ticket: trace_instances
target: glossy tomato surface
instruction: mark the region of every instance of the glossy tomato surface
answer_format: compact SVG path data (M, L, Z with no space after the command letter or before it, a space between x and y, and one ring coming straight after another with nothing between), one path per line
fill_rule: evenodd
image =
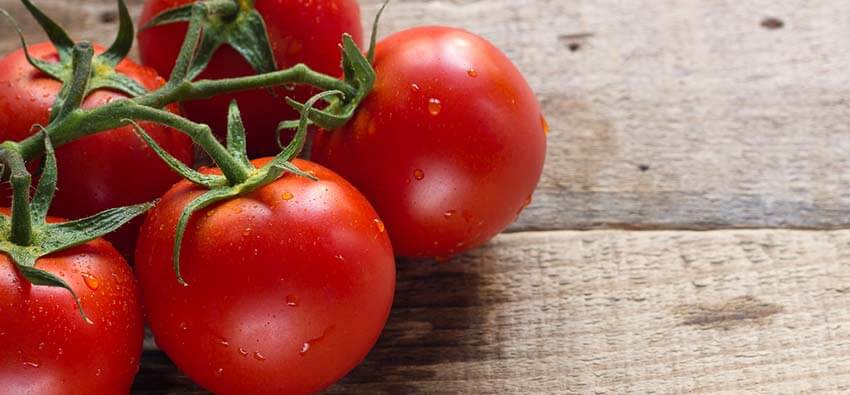
M158 344L185 374L207 389L218 394L293 394L317 392L341 378L364 358L381 333L391 307L395 285L395 265L391 246L383 225L370 205L357 190L334 173L311 162L297 160L293 163L321 179L318 183L290 174L245 196L210 206L193 214L182 244L181 270L188 287L177 283L171 260L176 225L183 208L205 190L185 181L178 183L148 215L140 235L136 266L148 319ZM265 161L254 162L259 167Z
M530 202L542 172L546 148L546 126L537 99L519 71L504 54L484 39L462 30L442 27L423 27L400 32L381 41L377 47L375 67L378 76L374 90L364 102L353 120L342 130L320 132L314 141L312 159L336 171L364 193L385 221L397 255L414 257L445 257L482 244L506 228Z
M60 277L72 287L80 298L84 310L93 324L85 324L68 290L32 285L23 278L5 254L0 254L0 357L0 392L7 394L128 394L139 367L143 336L143 320L133 273L121 255L106 241L99 239L80 246L39 259L35 266Z
M264 19L276 63L281 70L302 62L317 71L331 75L342 75L340 50L338 46L344 33L350 33L358 44L362 42L362 29L359 6L357 0L257 0L254 5ZM221 136L225 136L228 104L234 99L238 101L246 128L250 157L257 157L275 154L280 151L274 139L276 127L282 120L298 119L298 114L283 101L283 97L291 96L303 102L315 93L311 88L298 87L293 90L277 89L277 99L264 89L219 96L211 99L183 103L183 107L187 116L193 120L210 125ZM138 34L140 55L144 64L154 68L162 75L169 76L186 32L186 23L176 23L143 30ZM199 79L220 79L256 74L240 54L226 44L218 49ZM189 3L195 0L146 0L139 25L144 24L163 11Z
M134 132L131 127L123 127L89 136L57 148L58 186L50 213L61 217L77 219L111 208L150 201L157 198L181 178L172 172ZM27 61L22 50L17 50L0 59L0 140L22 140L39 131L33 125L47 125L50 109L61 88L61 83L33 68ZM141 123L146 131L165 149L185 163L191 163L193 155L191 139L172 129L149 123ZM155 89L165 83L154 71L125 60L116 68L148 89ZM141 219L126 225L107 238L126 256L131 256ZM98 90L90 94L83 103L83 108L94 108L116 100L128 98L124 94L109 90ZM31 54L37 58L54 61L58 58L51 43L41 43L30 47ZM176 105L168 108L176 113ZM97 52L102 52L103 47L96 47ZM10 193L6 189L6 204Z

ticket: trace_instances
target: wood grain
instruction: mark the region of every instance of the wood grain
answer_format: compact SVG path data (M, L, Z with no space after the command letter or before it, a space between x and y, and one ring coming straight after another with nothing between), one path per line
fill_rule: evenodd
M842 1L768 0L729 1L665 0L646 2L555 0L455 0L451 1L397 0L388 8L381 29L382 35L420 24L458 25L489 38L515 61L538 93L552 127L548 164L534 203L510 231L604 228L697 229L745 227L835 228L850 225L850 138L850 108L845 100L850 92L850 56L845 49L850 43L850 3ZM115 23L100 22L114 16L114 2L106 0L42 0L37 2L67 25L76 37L111 38ZM15 0L0 0L0 6L13 12L32 35L38 31ZM363 19L368 27L380 0L363 0ZM0 51L19 46L7 27ZM137 13L140 0L130 0L132 12Z
M850 390L850 274L850 231L827 232L742 230L702 232L547 232L504 235L489 246L445 264L406 262L400 263L399 290L389 323L380 341L367 360L329 393L620 393L750 391L773 393ZM138 380L166 376L175 389L187 384L163 359L156 364L147 364Z

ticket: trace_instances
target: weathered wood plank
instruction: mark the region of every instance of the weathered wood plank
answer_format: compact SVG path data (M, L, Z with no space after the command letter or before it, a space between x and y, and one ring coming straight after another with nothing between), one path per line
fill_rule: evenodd
M614 393L750 391L769 392L850 391L850 301L850 231L827 232L742 230L703 232L628 232L610 231L521 233L502 236L489 246L445 264L404 262L400 264L399 290L392 316L383 336L366 361L329 393ZM174 369L158 358L146 365L138 380L166 377L175 390L186 384L183 378L171 375Z
M585 229L602 227L663 228L783 227L828 228L850 225L850 138L850 108L845 100L850 92L850 57L845 49L850 45L850 3L842 1L689 1L667 0L647 2L552 0L465 0L443 1L394 1L383 20L381 35L419 24L459 25L487 37L514 58L540 96L552 127L547 168L534 204L511 230ZM115 8L110 0L63 1L41 0L47 11L61 18L77 36L110 39L115 24L102 23ZM363 0L364 19L368 24L380 0ZM0 43L0 51L18 46L9 28ZM0 5L18 15L24 15L16 0L0 0ZM38 31L27 17L20 17L28 32ZM131 0L134 14L141 0Z

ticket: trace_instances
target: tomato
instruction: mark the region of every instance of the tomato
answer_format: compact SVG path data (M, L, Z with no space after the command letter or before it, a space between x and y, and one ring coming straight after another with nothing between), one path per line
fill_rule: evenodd
M338 46L344 33L350 33L357 43L361 43L362 33L359 5L356 0L323 0L315 1L293 0L256 0L255 7L264 19L271 47L278 67L284 69L303 62L318 72L333 75L342 75L340 50ZM192 120L209 125L221 136L225 136L227 107L234 98L238 101L247 132L250 157L257 157L276 154L279 150L275 137L275 131L280 121L298 118L299 114L284 103L283 97L289 96L303 102L315 93L311 88L300 86L291 91L286 89L277 89L278 98L273 96L265 89L223 95L210 99L183 103L184 112ZM139 50L143 64L153 67L162 75L170 75L181 45L186 31L186 22L157 26L138 33ZM217 50L200 79L220 79L256 74L240 54L226 44ZM144 5L139 25L144 24L163 11L189 3L195 0L147 0Z
M423 27L400 32L385 39L377 46L375 64L377 78L373 92L365 100L352 121L341 130L320 132L314 140L312 159L334 170L352 183L370 200L385 222L396 252L403 257L445 257L482 244L506 228L530 202L544 165L547 127L537 100L521 74L505 55L484 39L462 30L443 27Z
M391 308L395 284L395 265L391 246L383 225L366 199L351 185L331 171L307 161L295 160L294 165L317 176L320 182L289 174L244 196L197 211L189 222L182 246L180 270L188 286L178 284L171 264L176 224L183 209L206 190L184 180L174 186L148 215L140 234L135 265L149 322L157 343L184 373L208 390L221 394L283 394L312 393L333 384L363 359L378 338ZM258 168L269 160L253 161Z
M37 260L36 266L61 278L77 293L86 314L93 324L87 324L79 313L75 301L66 289L32 285L22 277L6 254L0 254L0 361L0 387L5 394L127 394L138 371L143 338L143 318L133 273L121 255L107 242L101 238ZM58 220L49 218L52 223Z
M56 153L59 170L58 186L51 213L58 216L77 219L111 208L150 201L160 196L180 178L167 167L144 142L139 139L130 126L88 136L58 148ZM28 63L21 49L0 59L0 141L9 140L20 141L40 131L32 125L47 125L51 108L61 88L61 83L41 73ZM149 123L141 123L147 132L174 156L186 163L191 163L193 155L192 142L188 137L172 129ZM119 64L117 70L135 80L148 89L156 89L165 82L154 71L126 60ZM127 257L131 255L141 220L126 225L108 237ZM127 98L125 94L109 90L97 90L88 96L81 107L85 109L98 107L115 100ZM56 61L58 57L51 43L39 43L28 48L33 56L45 60ZM7 189L4 193L8 205L10 193ZM169 111L178 112L177 106L170 106ZM104 48L96 47L97 52L102 52Z

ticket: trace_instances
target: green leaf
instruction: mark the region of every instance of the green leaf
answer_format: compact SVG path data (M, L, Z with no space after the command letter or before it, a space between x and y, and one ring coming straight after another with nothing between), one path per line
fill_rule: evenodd
M300 170L290 162L294 158L299 154L305 144L307 131L310 123L309 118L310 111L317 102L331 96L343 96L344 94L339 91L332 90L319 93L310 98L305 104L300 117L295 136L288 146L283 149L273 160L266 164L263 169L269 172L271 178L277 178L285 171L315 180L315 177Z
M74 43L63 28L45 14L29 0L21 0L24 5L44 30L49 39L56 49L59 55L60 59L64 59L70 56Z
M108 50L103 53L99 56L104 63L114 68L120 62L126 57L132 47L134 31L133 23L124 0L118 0L119 16L119 30L115 40Z
M211 32L203 31L198 47L193 55L190 68L186 77L189 80L193 80L196 78L205 70L213 56L220 46L224 44L224 40L222 40L221 36Z
M56 287L62 288L68 291L71 295L84 321L90 324L92 323L86 315L83 309L79 298L74 291L65 281L49 272L30 266L19 264L18 268L23 276L33 285Z
M53 199L56 188L57 180L57 169L55 153L48 134L44 132L44 139L45 151L43 165L43 170L34 195L30 204L33 223L40 224L44 222L47 216L48 210Z
M11 22L19 37L24 54L28 62L34 67L40 71L58 80L63 80L63 77L69 74L66 69L59 63L51 63L32 57L29 51L27 42L20 26L17 22L7 11L0 9L0 14L7 18Z
M44 254L50 253L80 245L110 233L152 208L156 203L150 202L106 210L86 218L69 222L45 224L46 230L41 239L40 247Z
M245 130L238 106L235 100L230 103L228 115L228 124L227 149L230 154L243 165L249 168L253 168L247 154Z
M373 24L372 30L371 34L370 45L368 52L367 59L371 65L374 62L376 45L379 23L382 14L387 6L390 2L390 0L385 0L375 17Z
M211 190L200 196L188 204L184 209L178 221L175 237L172 260L173 266L177 280L180 284L185 286L189 285L184 280L181 274L180 267L180 259L182 242L189 221L194 213L215 203L223 200L238 196L242 191L236 187L224 187Z
M191 20L194 3L190 3L185 5L166 10L157 15L147 22L140 30L145 30L157 26L179 22L187 22Z
M111 72L105 73L96 73L90 81L87 90L89 93L101 89L109 89L118 91L126 94L131 97L135 97L143 95L149 92L148 90L135 80L113 70Z
M227 179L222 176L206 175L200 173L189 167L166 151L159 146L157 142L146 133L144 129L133 120L125 119L124 121L131 124L139 137L148 144L157 155L173 170L184 178L196 184L204 186L208 188L213 188L227 184Z
M278 70L270 43L265 23L261 15L255 9L248 13L236 24L235 29L231 32L228 44L241 54L257 74L269 73Z

